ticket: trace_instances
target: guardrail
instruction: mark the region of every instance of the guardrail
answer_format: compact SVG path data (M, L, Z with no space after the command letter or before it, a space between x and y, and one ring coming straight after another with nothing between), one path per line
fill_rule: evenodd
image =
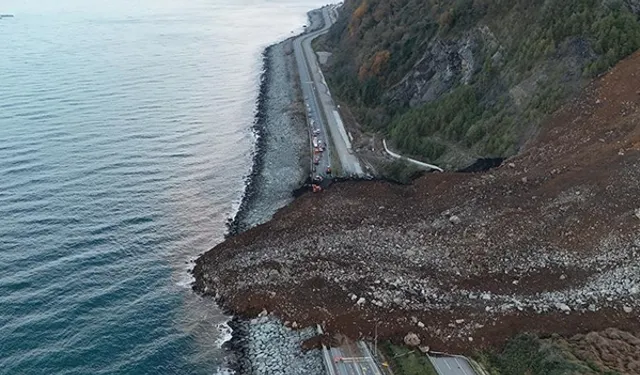
M431 164L425 163L409 158L403 157L403 156L393 152L392 151L388 149L385 138L384 140L383 138L383 145L385 149L386 152L391 156L398 159L406 159L407 161L420 166L427 168L436 170L440 172L444 172L445 171L441 168L437 166Z

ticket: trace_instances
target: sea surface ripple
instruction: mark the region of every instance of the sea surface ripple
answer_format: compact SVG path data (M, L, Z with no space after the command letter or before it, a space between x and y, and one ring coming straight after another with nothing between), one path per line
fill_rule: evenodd
M225 317L210 300L199 298L190 291L189 262L221 240L226 230L225 222L237 209L251 165L254 140L252 128L264 46L297 32L306 21L305 12L322 3L308 0L145 0L139 1L11 0L3 2L2 13L14 13L16 18L0 20L0 175L0 374L212 374L219 371L223 352L218 345L225 337Z

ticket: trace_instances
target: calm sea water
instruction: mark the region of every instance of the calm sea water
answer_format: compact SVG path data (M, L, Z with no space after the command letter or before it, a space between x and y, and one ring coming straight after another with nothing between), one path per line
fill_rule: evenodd
M302 28L306 11L323 4L316 0L5 0L0 3L0 13L14 13L16 18L0 20L0 374L215 374L224 355L218 344L225 338L224 317L213 303L189 292L188 262L220 241L226 229L224 223L238 205L251 164L253 137L250 130L255 108L263 47Z

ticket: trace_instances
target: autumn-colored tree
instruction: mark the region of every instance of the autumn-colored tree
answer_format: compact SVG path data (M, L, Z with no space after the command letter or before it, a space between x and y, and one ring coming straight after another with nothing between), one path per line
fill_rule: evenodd
M361 82L365 80L369 75L369 70L366 63L363 63L360 67L358 73L358 78Z
M357 33L359 27L362 22L362 18L366 13L368 9L368 5L367 0L363 0L361 4L356 8L352 14L351 20L348 27L349 32L349 36L353 38Z
M383 71L387 64L390 58L390 53L387 49L382 51L379 51L374 55L370 70L370 73L377 76Z
M452 24L453 20L453 16L451 11L447 10L442 13L438 18L438 24L439 24L441 28L447 28Z
M355 9L352 16L352 20L357 21L359 22L365 14L368 9L368 5L367 0L363 0L359 7Z

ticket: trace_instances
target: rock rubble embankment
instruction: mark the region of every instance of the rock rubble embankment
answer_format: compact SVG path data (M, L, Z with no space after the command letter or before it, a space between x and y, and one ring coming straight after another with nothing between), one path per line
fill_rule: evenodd
M269 220L274 213L293 199L292 192L303 184L309 174L309 144L308 131L298 88L298 82L292 50L291 39L266 48L264 55L264 69L254 130L257 138L253 169L249 177L244 199L230 229L231 234L241 232Z
M265 315L249 320L236 319L230 323L234 336L227 346L235 353L234 368L238 374L271 375L294 375L309 374L318 375L323 373L322 355L318 349L303 351L301 343L316 335L314 328L298 330L286 327L276 318Z

